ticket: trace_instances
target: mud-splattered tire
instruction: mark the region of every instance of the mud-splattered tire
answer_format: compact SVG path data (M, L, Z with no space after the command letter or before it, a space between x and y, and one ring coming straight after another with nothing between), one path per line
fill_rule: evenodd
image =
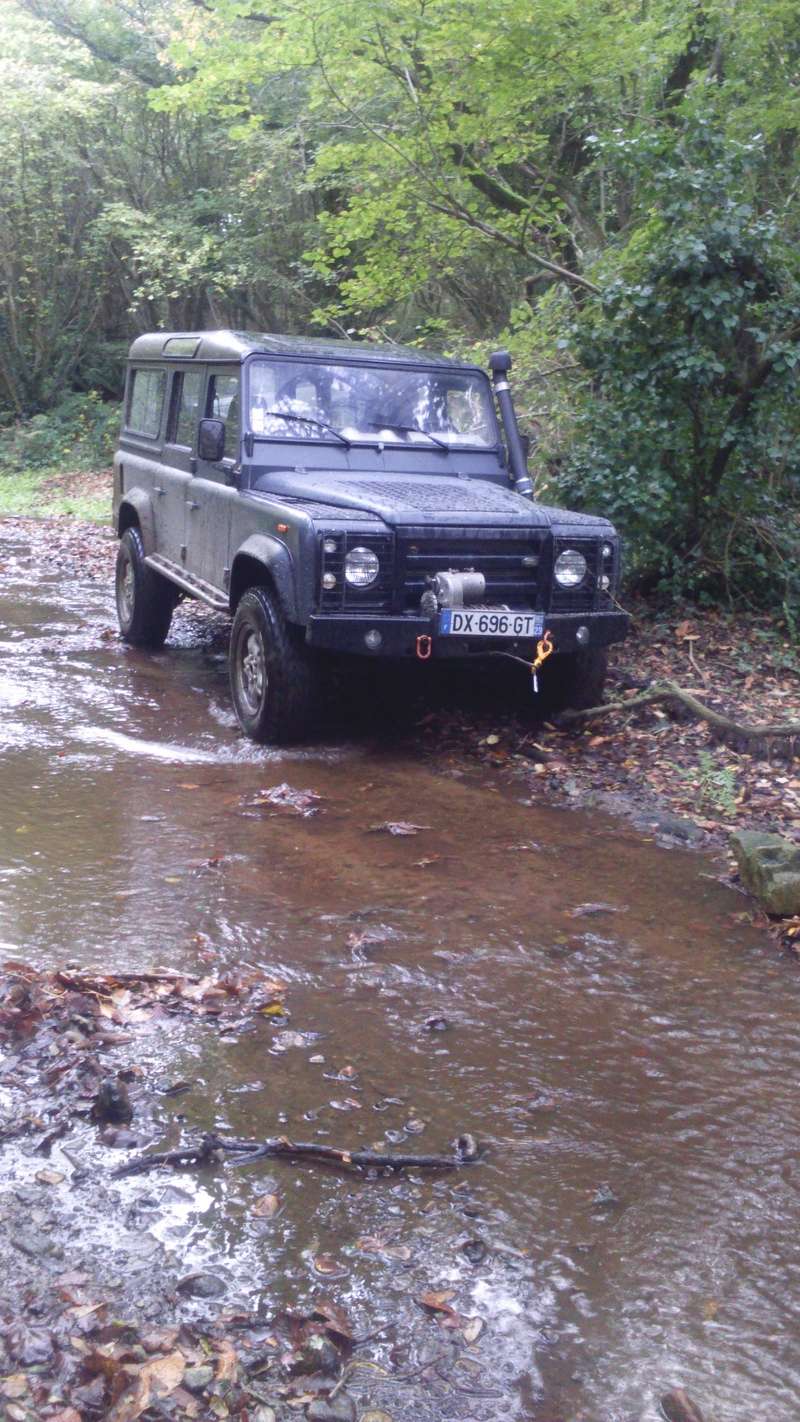
M123 639L133 645L155 649L162 647L167 636L176 602L176 590L169 580L146 564L144 549L139 529L131 526L122 535L117 556L115 582L116 602L119 625Z
M607 671L607 652L605 648L594 648L554 658L546 664L546 671L542 678L542 698L548 713L554 713L568 709L586 709L602 703Z
M264 586L250 588L242 597L235 612L230 641L230 679L232 699L239 723L247 736L261 743L286 744L302 739L310 729L319 703L320 669L314 654L305 646L299 633L287 623L275 595Z

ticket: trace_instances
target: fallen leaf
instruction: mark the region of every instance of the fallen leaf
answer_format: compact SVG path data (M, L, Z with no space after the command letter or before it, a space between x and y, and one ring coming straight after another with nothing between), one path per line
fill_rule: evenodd
M282 1202L280 1196L276 1193L268 1193L259 1197L254 1204L252 1211L253 1215L260 1218L272 1218L279 1212Z
M12 1399L22 1397L28 1392L28 1381L25 1373L19 1373L6 1376L0 1385L0 1390L5 1398Z
M610 904L609 903L587 903L581 904L567 911L568 916L575 918L585 917L606 914L614 914L620 912L620 908Z
M328 1254L319 1254L312 1259L313 1265L316 1272L320 1274L339 1277L345 1275L346 1271L341 1263L332 1256Z
M347 1315L341 1306L324 1297L317 1297L314 1302L313 1317L322 1319L329 1331L348 1341L352 1340L353 1336L352 1327Z
M318 813L318 803L322 798L317 792L310 790L296 790L287 783L283 783L264 791L255 799L249 801L249 805L259 805L268 803L292 810L295 813L308 817Z
M450 1301L455 1295L455 1290L444 1290L440 1291L427 1291L418 1297L418 1302L424 1307L436 1312L440 1312L450 1316L456 1312L450 1305Z
M238 1369L238 1355L230 1343L223 1341L218 1347L215 1376L216 1382L229 1381L235 1381Z
M387 833L393 836L410 836L426 830L430 830L431 826L419 825L408 822L396 822L388 821L369 826L368 833Z
M172 1353L152 1360L136 1369L132 1387L121 1396L107 1417L107 1422L134 1422L154 1403L168 1396L179 1386L185 1373L186 1363L182 1353L176 1350ZM135 1371L129 1367L125 1371Z
M287 1015L285 1005L278 1001L273 1001L261 1008L260 1011L263 1015L270 1017L283 1016Z
M484 1328L484 1321L478 1316L466 1319L465 1324L462 1330L462 1335L467 1343L471 1343L477 1340Z

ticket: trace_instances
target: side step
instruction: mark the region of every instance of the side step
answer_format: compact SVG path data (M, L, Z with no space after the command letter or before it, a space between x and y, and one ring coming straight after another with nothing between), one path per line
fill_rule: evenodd
M186 592L219 612L229 612L228 598L211 584L179 567L170 560L156 553L145 557L145 563L160 573Z

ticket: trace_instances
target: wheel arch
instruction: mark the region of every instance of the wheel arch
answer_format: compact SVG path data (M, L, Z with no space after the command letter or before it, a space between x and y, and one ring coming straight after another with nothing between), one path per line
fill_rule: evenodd
M265 534L256 534L249 537L237 552L232 563L229 590L229 607L233 615L243 594L252 586L266 586L274 592L278 599L285 617L290 621L297 621L297 601L292 560L288 550L280 541Z
M129 528L138 526L146 556L155 551L155 533L153 512L150 499L143 491L134 489L127 492L119 506L116 523L116 531L119 538Z

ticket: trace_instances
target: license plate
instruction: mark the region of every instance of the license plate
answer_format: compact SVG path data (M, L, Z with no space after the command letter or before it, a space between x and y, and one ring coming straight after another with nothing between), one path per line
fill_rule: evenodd
M470 609L462 608L443 609L439 612L439 635L477 636L518 638L539 638L543 630L543 614L516 612L501 608L479 608Z

